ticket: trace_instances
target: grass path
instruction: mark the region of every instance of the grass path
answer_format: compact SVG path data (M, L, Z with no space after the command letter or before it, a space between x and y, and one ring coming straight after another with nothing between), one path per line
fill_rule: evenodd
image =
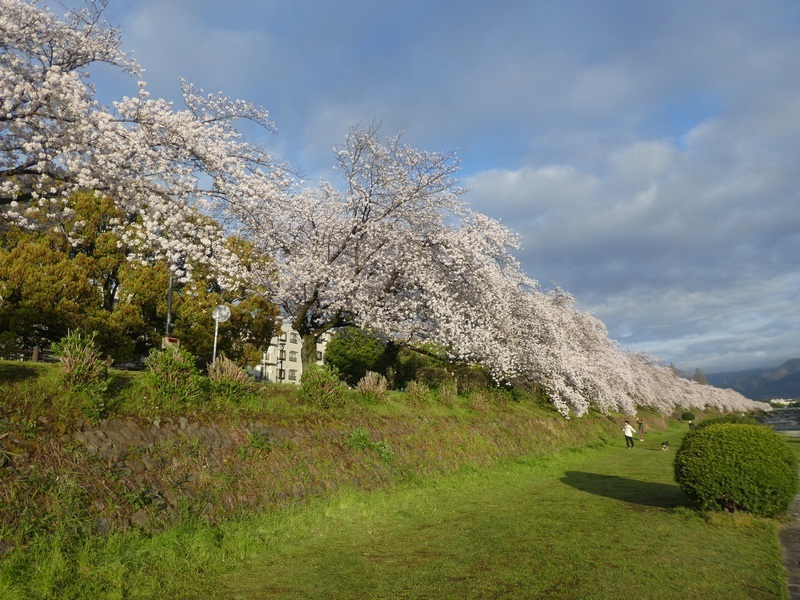
M661 452L661 440L667 438L675 449L684 430L674 424L668 433L659 433L628 451L621 436L617 445L532 461L516 461L491 470L474 471L420 485L370 494L351 494L329 501L267 517L256 526L263 542L246 568L225 575L221 583L234 598L570 598L725 599L786 598L786 577L781 560L775 521L732 515L706 517L684 507L685 499L672 479L672 452Z

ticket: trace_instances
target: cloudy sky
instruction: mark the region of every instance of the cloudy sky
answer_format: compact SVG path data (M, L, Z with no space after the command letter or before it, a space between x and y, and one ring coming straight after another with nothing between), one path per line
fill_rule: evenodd
M144 66L152 95L177 99L179 76L210 92L222 92L267 107L279 133L251 137L302 169L311 180L332 177L333 146L342 142L350 125L378 122L386 136L402 132L408 145L427 150L457 150L462 163L461 182L473 190L464 197L474 207L520 232L524 247L517 253L526 271L546 289L557 285L575 295L581 308L600 318L623 347L650 354L690 372L698 367L707 373L778 364L800 355L800 4L795 0L541 0L537 1L417 0L315 0L109 0L108 18L123 29L122 45ZM101 77L96 80L106 98L132 92L133 82Z

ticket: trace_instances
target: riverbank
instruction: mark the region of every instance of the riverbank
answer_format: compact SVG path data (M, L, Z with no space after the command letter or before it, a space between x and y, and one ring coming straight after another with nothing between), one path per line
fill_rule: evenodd
M800 408L777 408L763 413L760 418L763 422L771 427L776 431L789 437L800 437Z

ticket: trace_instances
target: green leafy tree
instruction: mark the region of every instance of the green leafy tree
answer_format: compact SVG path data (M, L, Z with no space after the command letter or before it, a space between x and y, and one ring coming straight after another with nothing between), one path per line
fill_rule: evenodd
M127 261L131 250L122 241L116 226L125 219L109 199L89 192L79 192L70 197L71 210L59 220L47 222L46 234L10 228L3 236L0 263L0 285L4 291L1 311L4 315L6 336L13 343L25 345L42 345L59 340L70 329L93 334L99 351L119 359L145 353L155 337L156 315L143 309L133 291L125 288L128 277L138 292L145 285L152 290L159 284L158 269ZM163 297L166 285L159 290Z
M359 328L353 327L345 327L336 332L326 346L324 358L325 364L335 368L343 380L351 386L357 385L368 372L384 373L386 366L386 349L383 343L367 332Z
M71 259L62 244L53 236L30 234L14 241L14 246L0 249L0 324L2 343L22 346L46 345L59 340L71 329L75 330L84 329L100 309L101 293L91 282L83 265Z
M192 281L179 287L173 298L173 318L174 326L172 334L180 340L181 346L207 363L211 362L213 354L215 323L212 316L214 306L225 305L231 309L231 317L219 325L217 339L217 355L224 355L241 366L258 363L262 352L269 343L277 326L278 311L274 304L268 301L264 296L245 288L223 290L213 278L204 273L196 274Z
M70 329L92 334L100 352L119 360L147 355L151 348L158 348L165 332L170 274L165 262L150 263L132 260L133 254L148 259L149 251L141 245L133 247L124 242L120 227L133 218L120 212L110 198L89 192L78 192L70 198L70 211L62 214L59 220L45 222L47 234L10 228L0 232L0 311L1 343L14 346L48 345L61 339ZM170 333L179 337L183 348L209 362L212 356L214 325L211 312L217 304L228 304L232 310L231 319L220 327L219 350L241 364L258 362L261 351L274 332L277 309L262 296L241 285L222 286L207 268L190 265L196 274L191 284L176 283L172 319L174 327ZM241 240L231 237L228 242L232 251L243 257L246 267L263 269L264 261L252 256L251 247Z
M705 376L700 369L696 369L695 373L692 378L692 381L704 385L708 385L708 382Z

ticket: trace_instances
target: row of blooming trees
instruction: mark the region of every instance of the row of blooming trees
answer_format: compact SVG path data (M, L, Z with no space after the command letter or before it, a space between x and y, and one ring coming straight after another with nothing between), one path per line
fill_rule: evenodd
M559 290L544 292L521 269L512 252L517 246L517 236L497 221L468 209L457 182L458 163L454 154L424 152L405 145L399 136L382 140L376 127L352 128L335 155L343 181L306 185L264 149L245 142L233 124L243 118L271 130L266 111L244 102L201 93L183 82L185 109L149 97L143 81L136 97L121 99L110 107L99 105L85 69L101 61L136 76L141 70L119 50L119 32L102 20L103 3L89 0L84 8L61 19L43 7L18 0L0 0L0 199L7 221L26 228L61 226L69 221L70 199L78 190L93 190L113 199L121 216L116 226L126 245L147 249L130 257L168 263L174 271L189 279L188 265L213 265L219 283L246 284L278 305L304 339L303 362L310 361L319 335L343 324L364 327L395 344L414 345L433 342L445 347L454 359L484 364L496 377L535 381L547 389L561 414L583 414L591 407L633 413L639 404L667 411L676 406L748 409L752 403L735 393L683 382L671 373L617 347L599 321L577 309L571 296ZM231 247L231 239L247 241L249 261ZM64 232L76 245L81 243L80 222Z

